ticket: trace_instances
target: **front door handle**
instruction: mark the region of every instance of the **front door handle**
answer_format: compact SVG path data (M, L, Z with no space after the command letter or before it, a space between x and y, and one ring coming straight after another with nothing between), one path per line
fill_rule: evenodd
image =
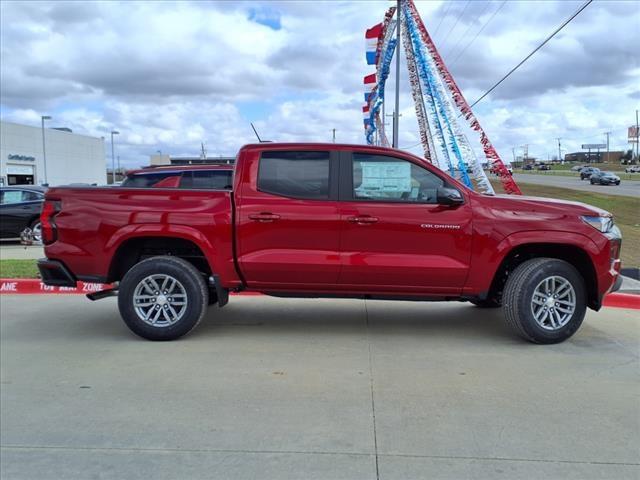
M347 219L350 223L354 223L362 225L372 224L377 223L379 219L377 217L367 216L369 215L364 215L362 216L352 216L347 218Z
M249 219L260 222L265 223L273 222L274 221L279 219L280 217L279 215L271 213L272 212L262 212L258 214L251 214L249 215Z

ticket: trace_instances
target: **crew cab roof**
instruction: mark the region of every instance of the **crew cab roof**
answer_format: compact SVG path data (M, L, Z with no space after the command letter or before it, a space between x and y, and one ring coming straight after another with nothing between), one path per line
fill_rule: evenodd
M317 149L340 150L351 150L356 149L361 151L364 150L368 150L377 152L386 151L390 153L399 151L396 149L387 147L359 144L335 143L305 142L264 142L262 143L253 143L244 145L240 150L276 150L281 149L285 150L300 149L305 149L305 150L317 148Z

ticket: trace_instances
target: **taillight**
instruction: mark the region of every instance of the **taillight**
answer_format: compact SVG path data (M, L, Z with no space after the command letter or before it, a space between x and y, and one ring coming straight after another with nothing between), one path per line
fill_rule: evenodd
M54 219L55 215L61 211L61 202L54 200L45 200L42 207L40 219L42 241L45 245L55 242L57 238L57 228Z

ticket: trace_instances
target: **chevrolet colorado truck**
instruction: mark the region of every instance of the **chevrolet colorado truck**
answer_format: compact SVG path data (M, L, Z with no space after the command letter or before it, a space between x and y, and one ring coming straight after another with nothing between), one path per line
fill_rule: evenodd
M209 305L225 306L231 292L252 291L279 297L340 297L395 300L468 301L481 308L502 307L508 325L525 340L543 344L560 342L572 336L582 323L587 308L600 309L604 295L619 286L621 236L610 213L585 204L522 196L488 195L476 193L419 157L394 149L360 145L261 143L244 146L238 153L231 189L104 187L59 187L48 189L40 218L46 257L38 262L45 285L74 286L78 280L111 284L114 288L90 295L91 300L116 294L122 319L135 334L150 340L173 340L186 334L200 322Z

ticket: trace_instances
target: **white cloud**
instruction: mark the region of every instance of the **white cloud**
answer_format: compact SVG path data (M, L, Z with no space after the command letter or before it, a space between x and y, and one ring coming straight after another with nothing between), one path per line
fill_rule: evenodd
M362 142L362 77L373 69L364 62L364 30L381 20L389 1L317 2L304 1L222 2L2 2L0 6L2 51L1 70L2 118L36 125L42 113L53 114L52 126L67 126L79 132L108 137L111 128L119 129L118 149L125 165L141 165L157 150L175 154L196 154L202 140L211 154L233 154L243 143L255 141L248 121L254 121L262 136L273 140L329 141L334 127L339 141ZM544 155L555 148L555 137L565 137L567 149L578 148L582 139L613 130L612 145L624 145L624 130L638 105L640 70L637 47L640 42L640 14L631 1L594 2L560 34L476 108L479 119L505 159L511 157L511 147L529 143L530 151ZM468 100L473 101L577 8L582 2L508 2L451 68ZM433 38L447 61L453 60L502 2L471 1L463 15L465 2L416 2L425 23L434 33L444 12L448 12ZM406 75L402 82L400 146L411 146L419 141ZM389 96L395 83L389 79Z

